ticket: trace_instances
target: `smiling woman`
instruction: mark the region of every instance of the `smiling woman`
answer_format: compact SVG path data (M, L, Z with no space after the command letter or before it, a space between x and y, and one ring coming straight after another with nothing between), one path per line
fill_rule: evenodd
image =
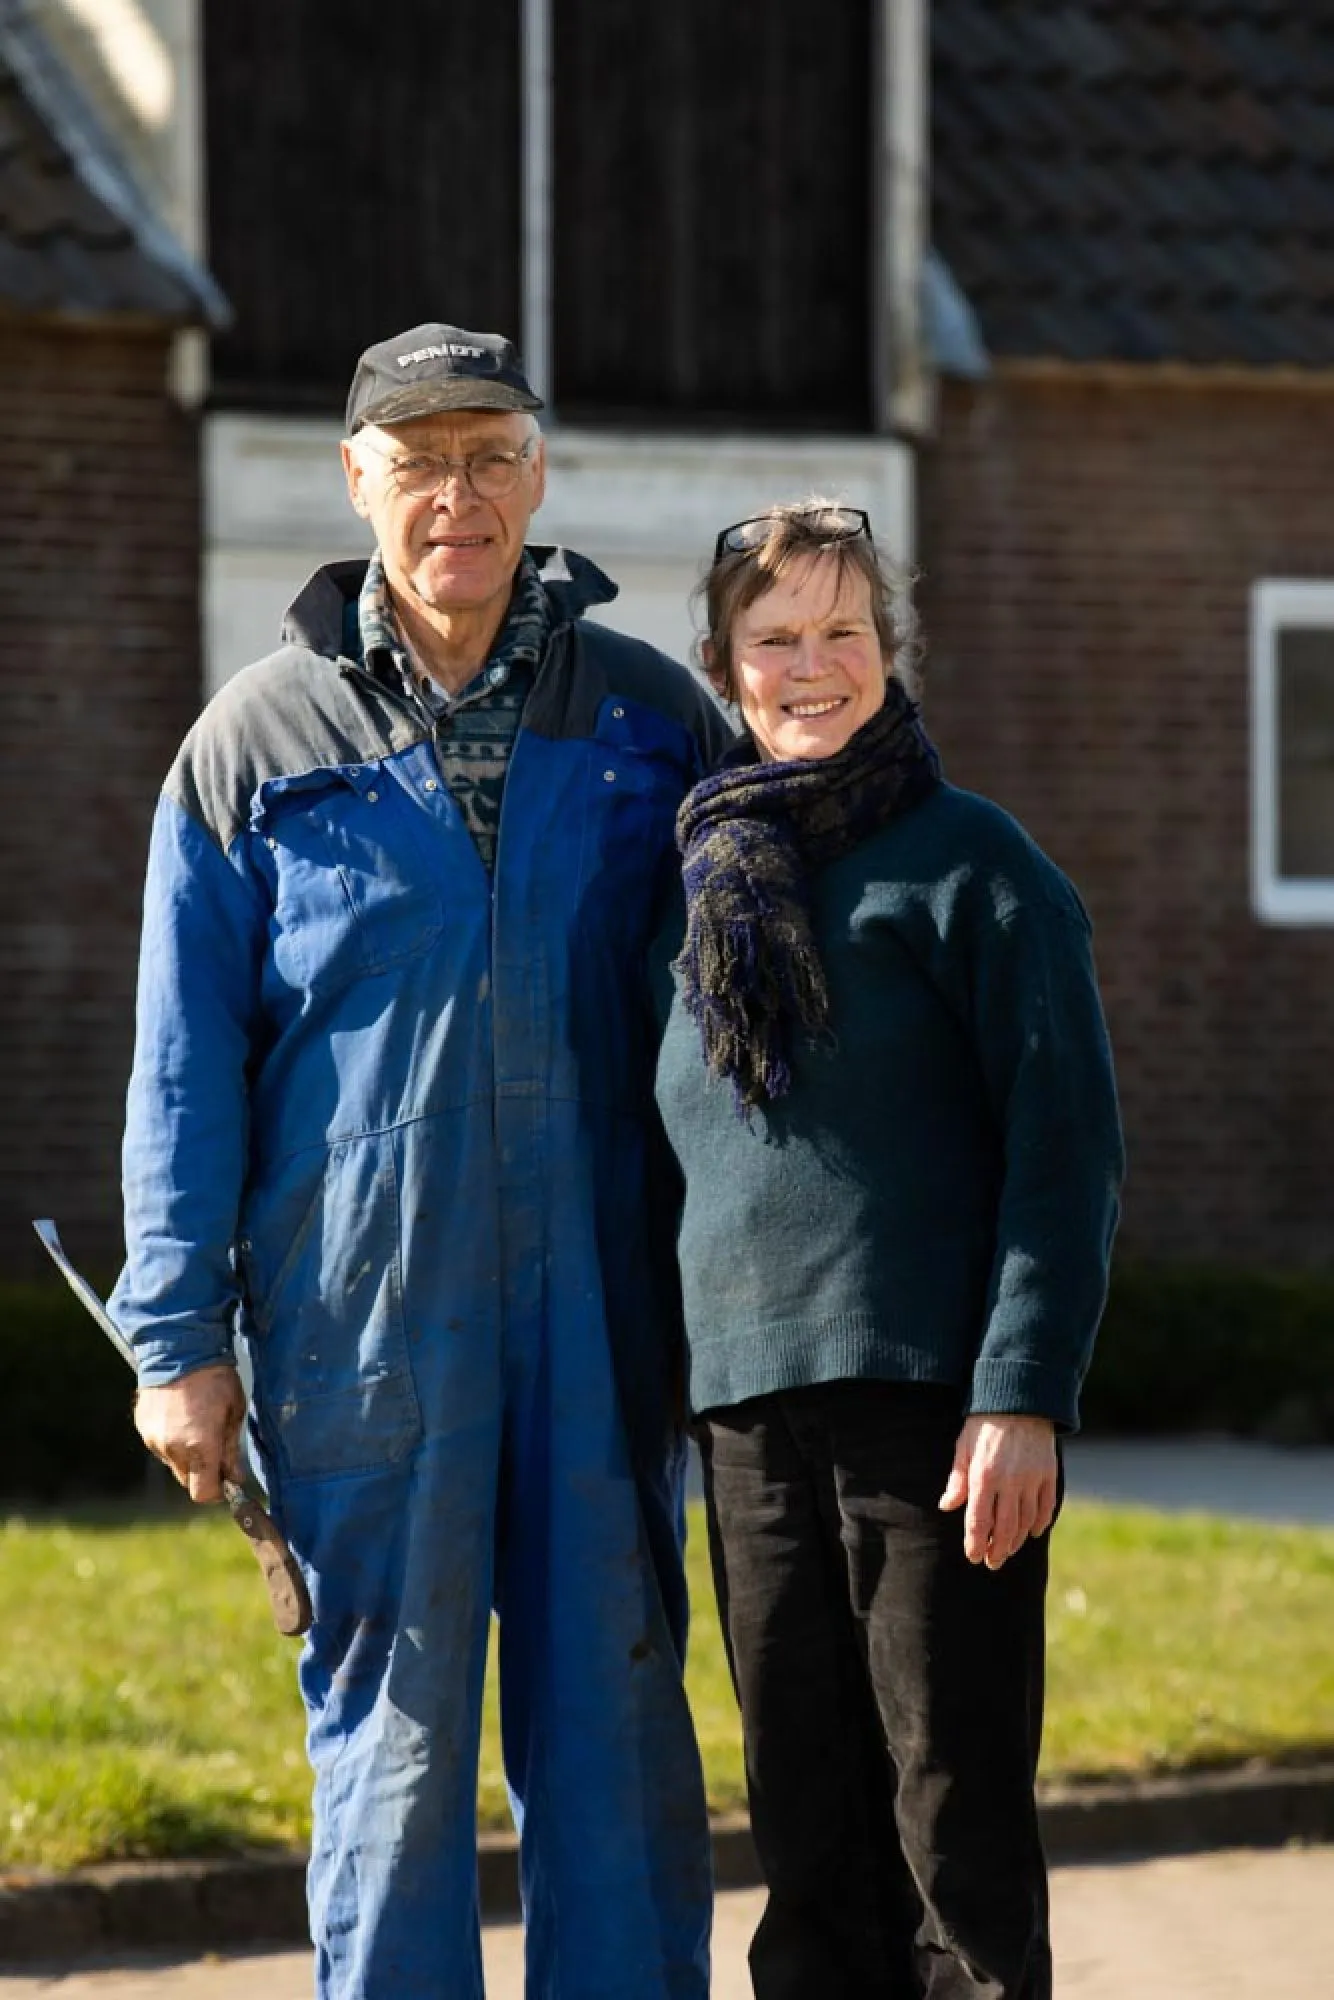
M905 579L878 553L863 513L820 500L776 509L722 531L704 592L709 626L700 654L718 692L738 706L746 737L684 801L678 822L686 905L660 938L664 1024L657 1097L685 1182L678 1248L717 1591L742 1713L751 1814L771 1893L750 1957L756 1997L889 1991L1049 2000L1045 1880L1032 1791L1040 1738L1047 1537L1061 1494L1056 1432L1076 1427L1079 1387L1102 1306L1122 1159L1114 1089L1084 910L1069 882L1000 808L946 784L912 696L917 637Z

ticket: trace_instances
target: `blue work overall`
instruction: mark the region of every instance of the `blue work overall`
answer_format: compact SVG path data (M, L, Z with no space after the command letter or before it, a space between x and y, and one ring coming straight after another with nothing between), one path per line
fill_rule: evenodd
M127 1265L115 1302L150 1384L226 1356L236 1322L255 1366L254 1427L277 1516L306 1570L316 1616L299 1665L316 1791L310 1906L321 2000L471 2000L482 1993L475 1859L475 1803L484 1664L492 1608L498 1613L504 1758L520 1832L530 2000L704 2000L708 1984L709 1863L701 1774L685 1699L678 1317L650 1094L652 1043L643 958L673 865L673 814L717 742L702 696L652 650L575 620L603 580L573 557L575 584L555 585L558 623L512 751L493 878L488 878L418 720L338 655L336 635L356 566L322 573L293 610L286 649L231 682L196 725L157 808L147 888L137 1047L126 1148Z

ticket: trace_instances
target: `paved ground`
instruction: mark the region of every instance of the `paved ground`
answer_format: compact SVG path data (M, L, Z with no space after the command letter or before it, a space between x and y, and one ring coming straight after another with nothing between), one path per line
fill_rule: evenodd
M1327 1993L1334 1954L1334 1847L1270 1852L1241 1851L1110 1866L1058 1869L1053 1878L1058 2000L1260 2000ZM64 1975L0 1977L1 2000L231 2000L307 2000L310 1974L303 1953L128 1966ZM761 1903L760 1892L736 1892L719 1898L713 2000L750 2000L743 1955ZM486 1932L488 2000L521 2000L521 1935L517 1928L495 1927Z
M1181 1438L1076 1438L1065 1448L1069 1492L1080 1497L1143 1505L1170 1511L1199 1510L1240 1517L1282 1522L1334 1525L1334 1447L1288 1448L1222 1437L1205 1436ZM691 1492L703 1492L698 1463L692 1451Z
M1196 1509L1232 1516L1281 1522L1334 1525L1334 1448L1287 1448L1228 1438L1200 1437L1133 1440L1076 1438L1066 1449L1068 1486L1072 1494L1175 1511Z
M1334 1955L1334 1847L1276 1852L1235 1852L1098 1867L1058 1869L1052 1882L1059 2000L1269 2000L1269 1996L1327 1992ZM1071 1493L1174 1510L1196 1509L1266 1520L1334 1524L1334 1449L1292 1450L1227 1439L1076 1440L1068 1452ZM0 2000L265 2000L308 2000L311 1974L304 1954L288 1954L193 1961L139 1961L92 1971L0 1975ZM744 1953L762 1901L758 1891L722 1896L716 1919L714 2000L751 2000ZM493 1927L485 1935L489 2000L522 2000L522 1937L517 1927Z

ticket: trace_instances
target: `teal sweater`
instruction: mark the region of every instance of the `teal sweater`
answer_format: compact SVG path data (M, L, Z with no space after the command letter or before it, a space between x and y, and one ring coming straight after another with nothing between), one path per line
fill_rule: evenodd
M665 1029L656 1086L663 1122L685 1180L679 1244L693 1408L697 1413L791 1387L851 1377L957 1384L969 1411L1037 1414L1076 1429L1079 1391L1103 1305L1123 1158L1110 1052L1092 962L1088 919L1070 883L1002 809L946 784L819 874L813 886L814 925L830 991L832 1038L797 1050L791 1094L741 1121L729 1086L707 1075L697 1029L670 983L682 913L659 941L656 972Z

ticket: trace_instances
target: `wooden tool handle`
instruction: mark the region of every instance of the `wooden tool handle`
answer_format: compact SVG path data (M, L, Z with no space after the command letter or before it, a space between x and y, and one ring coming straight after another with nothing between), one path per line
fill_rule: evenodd
M223 1481L223 1495L233 1518L249 1541L267 1586L275 1626L283 1636L294 1637L304 1634L312 1624L312 1608L305 1581L295 1557L264 1507L233 1481Z

